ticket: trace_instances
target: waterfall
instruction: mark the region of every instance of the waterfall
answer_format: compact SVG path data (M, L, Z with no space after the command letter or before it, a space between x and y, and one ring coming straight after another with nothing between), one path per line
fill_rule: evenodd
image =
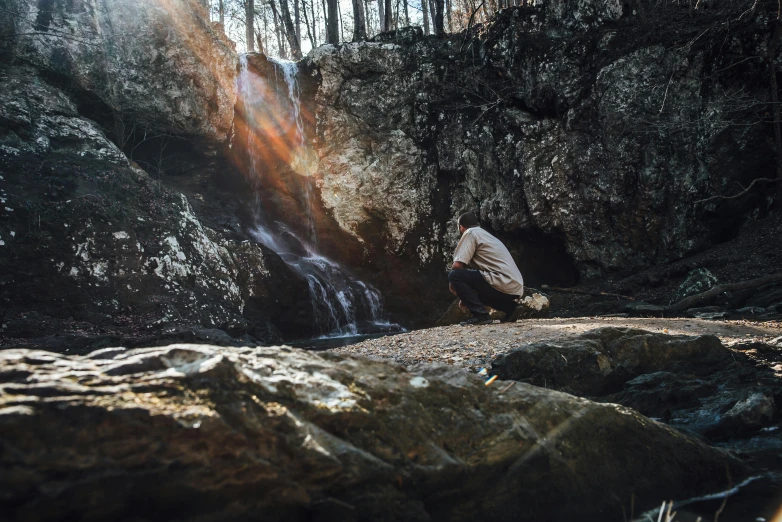
M275 71L274 80L262 78L250 71L247 55L240 55L240 73L237 79L237 92L244 106L250 174L252 179L264 180L260 169L264 167L264 158L259 155L259 141L274 133L270 140L277 144L279 157L283 158L300 183L300 197L303 202L306 216L304 237L296 233L290 222L272 219L263 207L258 190L254 196L254 210L255 225L249 232L255 240L278 253L287 264L307 281L313 313L317 329L323 337L350 336L362 334L398 331L402 328L385 320L380 293L370 285L357 279L339 264L318 253L318 240L313 210L314 202L314 153L308 145L301 110L297 63L269 60ZM280 94L278 72L284 81L283 100ZM262 184L257 189L273 190Z

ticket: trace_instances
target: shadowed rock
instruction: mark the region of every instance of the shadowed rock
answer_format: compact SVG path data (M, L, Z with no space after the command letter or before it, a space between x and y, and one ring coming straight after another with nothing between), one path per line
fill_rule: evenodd
M723 452L616 405L600 404L525 384L485 386L481 379L453 367L426 365L409 369L374 361L281 348L233 349L201 345L173 345L161 348L133 350L105 349L80 358L24 349L0 352L0 508L8 520L112 519L118 520L473 520L480 516L500 520L616 520L635 494L637 507L650 507L663 497L700 494L724 486L726 468L735 479L744 473L741 464Z
M689 429L713 438L721 438L738 433L760 429L772 421L776 409L774 397L782 390L771 372L755 365L744 355L726 348L716 336L676 336L626 328L600 328L572 339L554 342L540 342L521 347L493 360L492 373L503 379L513 379L560 390L602 401L617 402L636 409L646 415L663 419L678 427Z

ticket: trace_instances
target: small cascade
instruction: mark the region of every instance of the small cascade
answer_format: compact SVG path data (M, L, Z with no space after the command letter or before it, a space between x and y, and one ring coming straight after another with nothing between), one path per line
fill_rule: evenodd
M301 112L300 93L300 87L298 79L298 65L293 61L270 59L283 71L283 77L287 87L288 96L291 106L291 119L295 125L293 144L295 152L291 166L292 170L306 177L304 184L304 196L306 203L309 238L313 244L317 244L317 233L312 208L313 203L312 199L314 194L312 175L314 174L313 169L312 153L306 145L306 136Z
M314 152L308 147L301 109L297 66L294 62L270 60L275 70L275 85L250 71L247 56L243 54L240 58L240 72L237 82L237 91L244 106L247 128L247 150L252 179L262 179L259 169L263 167L263 159L258 152L257 140L262 139L271 132L276 133L273 141L283 148L278 155L285 159L291 170L300 176L300 196L306 215L305 237L295 233L287 223L271 218L262 206L260 195L256 191L254 214L256 225L250 232L255 240L276 252L296 272L305 278L308 283L313 312L318 330L323 338L400 331L400 327L385 320L381 296L375 288L355 278L341 265L319 254L317 247L318 241L313 210L314 200ZM285 100L279 100L280 94L278 87L280 76L285 83ZM261 185L259 191L272 188ZM277 114L269 115L268 110L274 110Z

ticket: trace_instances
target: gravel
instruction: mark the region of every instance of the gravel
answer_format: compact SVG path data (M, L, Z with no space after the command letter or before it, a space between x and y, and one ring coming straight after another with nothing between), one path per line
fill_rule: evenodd
M483 367L488 367L496 356L532 343L547 340L558 340L576 336L592 329L609 326L638 328L652 332L673 335L697 335L712 334L717 336L728 346L741 342L754 341L769 344L782 333L782 322L714 321L693 319L615 318L558 318L521 320L515 323L465 327L459 326L448 326L420 330L373 339L332 350L337 353L389 360L407 366L418 363L442 363L463 367L472 371L478 371Z

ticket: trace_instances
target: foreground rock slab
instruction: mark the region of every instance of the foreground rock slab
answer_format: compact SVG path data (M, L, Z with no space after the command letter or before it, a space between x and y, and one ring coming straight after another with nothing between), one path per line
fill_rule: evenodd
M281 348L224 348L202 345L172 345L167 347L132 350L110 348L84 356L66 356L43 351L7 350L0 354L0 510L8 520L64 520L473 520L486 517L496 520L616 520L634 495L636 508L649 508L665 497L695 495L725 487L727 471L734 480L745 473L741 464L727 454L618 405L597 403L522 383L496 382L491 386L462 369L438 365L399 366L371 360Z

